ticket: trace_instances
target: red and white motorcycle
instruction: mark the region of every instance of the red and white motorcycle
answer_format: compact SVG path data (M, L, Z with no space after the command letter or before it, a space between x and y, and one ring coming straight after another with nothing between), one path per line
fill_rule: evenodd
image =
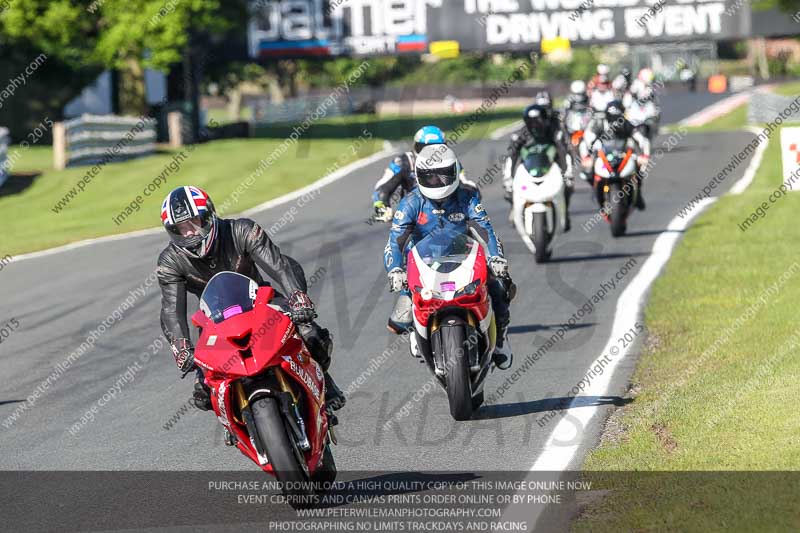
M496 328L487 283L489 273L483 244L476 239L452 229L443 229L433 232L418 242L408 253L407 267L409 288L412 294L414 333L411 338L411 352L416 356L421 356L447 392L451 414L455 420L468 420L484 400L484 380L493 366L491 357L496 341Z

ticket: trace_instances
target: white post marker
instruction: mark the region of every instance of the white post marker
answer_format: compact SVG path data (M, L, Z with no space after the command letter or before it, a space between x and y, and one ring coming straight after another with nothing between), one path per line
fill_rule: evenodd
M800 127L785 127L781 129L781 154L783 174L783 183L787 186L790 191L795 191L800 190Z

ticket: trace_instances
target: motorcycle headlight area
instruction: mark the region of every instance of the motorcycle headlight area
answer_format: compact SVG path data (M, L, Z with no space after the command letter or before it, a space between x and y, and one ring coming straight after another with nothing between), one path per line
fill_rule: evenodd
M429 288L424 288L420 286L414 286L414 292L418 293L423 300L427 301L434 299L447 300L446 294ZM448 294L452 294L452 298L458 298L464 296L472 296L476 294L481 283L481 279L477 279L453 293L448 292Z
M435 297L438 299L442 299L442 294L429 288L424 288L420 286L415 286L414 291L419 294L422 299L426 301L433 299Z
M454 297L456 298L469 295L470 296L476 294L477 291L481 283L481 279L476 279L467 285L463 287L455 292Z

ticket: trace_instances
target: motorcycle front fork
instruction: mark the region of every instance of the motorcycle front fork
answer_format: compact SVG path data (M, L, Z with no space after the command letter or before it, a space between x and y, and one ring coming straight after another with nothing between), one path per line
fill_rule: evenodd
M281 396L280 400L282 409L291 429L295 436L298 447L302 450L306 451L311 449L311 445L307 435L305 424L299 411L298 400L290 384L280 368L274 368L275 373L278 383L285 394ZM291 404L288 400L291 399Z

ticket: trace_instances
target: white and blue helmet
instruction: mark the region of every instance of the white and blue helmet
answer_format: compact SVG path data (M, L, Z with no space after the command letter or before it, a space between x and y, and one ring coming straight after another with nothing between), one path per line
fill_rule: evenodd
M454 151L445 144L425 146L416 157L415 170L419 192L429 199L438 201L446 198L455 192L459 186L460 164Z
M419 154L424 147L430 145L446 144L446 140L444 132L440 128L430 125L422 128L417 131L414 137L414 153Z

